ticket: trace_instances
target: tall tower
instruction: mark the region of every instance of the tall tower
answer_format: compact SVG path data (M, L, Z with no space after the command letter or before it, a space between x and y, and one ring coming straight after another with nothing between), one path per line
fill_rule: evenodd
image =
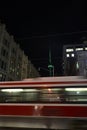
M49 76L54 76L54 66L52 64L51 53L51 49L49 49L49 62L48 66L49 72Z

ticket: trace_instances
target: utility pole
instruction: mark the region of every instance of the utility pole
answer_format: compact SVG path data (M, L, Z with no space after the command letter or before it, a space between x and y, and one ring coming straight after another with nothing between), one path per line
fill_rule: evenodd
M51 54L51 49L49 49L49 63L48 67L49 71L49 76L54 76L54 66L52 65Z

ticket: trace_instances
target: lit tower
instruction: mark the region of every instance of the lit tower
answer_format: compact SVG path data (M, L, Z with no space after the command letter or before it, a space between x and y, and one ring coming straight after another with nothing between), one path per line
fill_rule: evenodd
M49 72L49 76L54 76L54 66L52 65L51 54L51 49L49 49L49 62L48 66Z

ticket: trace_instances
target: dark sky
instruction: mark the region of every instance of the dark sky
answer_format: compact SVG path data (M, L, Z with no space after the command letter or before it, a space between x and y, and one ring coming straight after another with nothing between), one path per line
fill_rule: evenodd
M13 35L17 43L19 43L21 48L23 49L25 53L29 58L35 66L36 68L41 67L46 68L47 70L49 55L49 48L51 48L52 62L55 68L55 75L62 75L62 48L64 44L72 44L72 42L75 42L83 36L87 37L86 36L87 26L87 16L86 1L82 0L59 0L55 3L50 1L34 1L32 0L32 2L18 1L15 0L13 3L13 1L0 3L0 18L1 22L6 24L7 31L12 35ZM50 74L44 70L41 70L41 72L42 76L46 76Z

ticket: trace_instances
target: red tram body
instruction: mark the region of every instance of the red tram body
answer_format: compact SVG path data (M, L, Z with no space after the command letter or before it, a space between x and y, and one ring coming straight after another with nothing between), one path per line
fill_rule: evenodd
M1 126L6 125L6 127L8 126L12 127L13 126L22 127L26 127L31 128L29 127L38 128L48 128L46 127L55 128L64 129L69 127L69 123L73 122L71 121L80 119L87 120L87 79L83 79L82 77L72 76L69 77L46 77L40 78L28 79L21 81L16 81L0 82L0 121Z

